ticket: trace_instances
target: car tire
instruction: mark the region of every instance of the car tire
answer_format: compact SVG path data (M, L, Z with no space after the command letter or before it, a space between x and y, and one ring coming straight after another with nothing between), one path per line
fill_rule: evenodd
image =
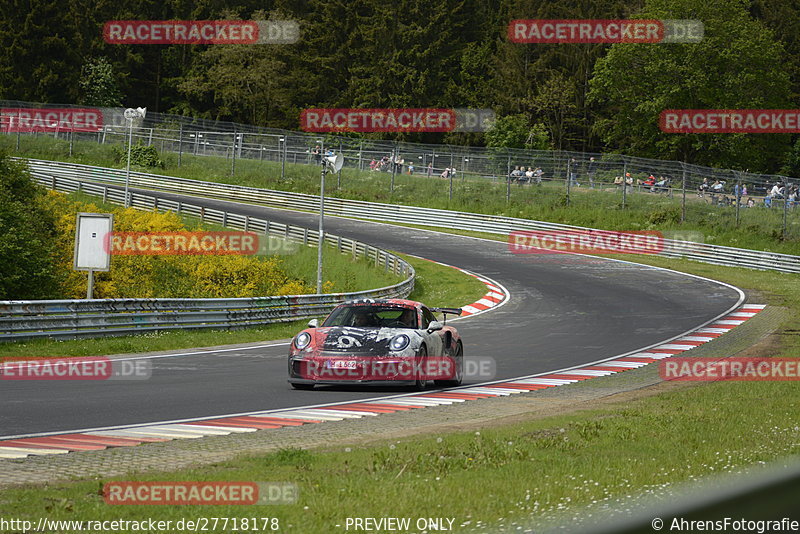
M291 384L292 388L298 390L311 390L314 388L314 384L292 383Z
M436 386L450 387L461 386L463 379L464 362L463 355L463 347L461 341L458 341L456 350L453 359L455 360L456 370L456 375L454 379L450 380L439 380L435 381Z
M425 345L422 345L419 350L415 359L415 365L416 381L413 389L420 391L425 389L428 384L428 380L424 376L420 377L419 371L423 369L426 361L427 361L427 350Z

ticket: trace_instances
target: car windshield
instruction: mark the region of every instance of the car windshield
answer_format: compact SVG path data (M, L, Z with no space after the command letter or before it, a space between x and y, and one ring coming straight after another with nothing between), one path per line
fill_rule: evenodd
M379 305L370 306L360 305L353 305L336 308L325 321L322 326L326 327L341 326L367 328L379 328L383 327L396 328L409 328L414 329L418 328L416 309L407 307Z

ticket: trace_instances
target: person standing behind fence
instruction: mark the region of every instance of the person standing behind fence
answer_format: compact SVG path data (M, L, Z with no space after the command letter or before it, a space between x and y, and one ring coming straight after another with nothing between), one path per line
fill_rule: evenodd
M428 163L427 170L427 177L430 178L432 177L433 171L433 163L432 161Z
M590 185L590 188L594 189L594 180L597 169L597 163L594 157L590 157L587 172L588 177Z
M580 183L577 182L577 166L578 168L577 162L575 158L571 158L570 162L569 171L569 175L570 185L580 186Z

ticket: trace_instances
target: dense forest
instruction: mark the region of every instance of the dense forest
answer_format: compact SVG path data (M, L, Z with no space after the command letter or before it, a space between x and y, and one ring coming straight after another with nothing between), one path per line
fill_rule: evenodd
M711 165L800 175L800 146L790 134L664 134L657 124L662 109L800 108L800 4L783 0L568 0L553 3L540 0L195 0L70 0L5 0L0 19L0 99L99 105L147 106L150 110L297 130L299 112L306 107L432 107L489 108L530 134L513 142L529 146L601 152L610 151ZM301 23L301 41L290 45L111 45L102 40L102 26L107 20L293 19ZM518 19L599 19L622 18L699 19L705 24L705 39L695 44L517 44L506 39L509 20ZM463 134L397 134L404 140L486 145L487 135Z

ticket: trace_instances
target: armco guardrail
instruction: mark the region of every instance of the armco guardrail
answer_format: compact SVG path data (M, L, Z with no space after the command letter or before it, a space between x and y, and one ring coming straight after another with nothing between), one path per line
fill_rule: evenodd
M383 221L407 223L500 234L523 230L580 230L590 232L597 230L589 228L509 217L419 207L395 205L326 197L325 204L326 214ZM277 208L310 211L318 210L319 196L273 190L268 190L135 172L131 172L131 184L142 188L203 196L228 200L251 202ZM687 259L713 264L800 274L800 256L728 247L687 241L666 239L662 256ZM126 171L77 164L36 160L29 160L31 171L38 179L56 181L63 178L117 184L124 183Z
M402 282L388 287L358 292L319 295L279 296L270 297L218 299L116 299L29 301L0 301L0 340L18 340L45 337L60 339L144 333L157 330L203 328L229 328L260 324L291 321L304 317L325 315L337 303L356 298L381 298L406 297L413 290L415 279L414 268L402 259L384 250L347 238L326 234L325 243L334 247L340 252L368 258L385 269L406 277ZM142 209L164 209L194 216L229 227L278 237L310 245L317 245L318 233L304 228L207 208L187 203L170 201L134 192L131 196L131 206ZM37 172L36 181L53 189L68 192L80 190L89 194L102 196L105 201L122 205L125 194L117 188L60 177L43 177Z

